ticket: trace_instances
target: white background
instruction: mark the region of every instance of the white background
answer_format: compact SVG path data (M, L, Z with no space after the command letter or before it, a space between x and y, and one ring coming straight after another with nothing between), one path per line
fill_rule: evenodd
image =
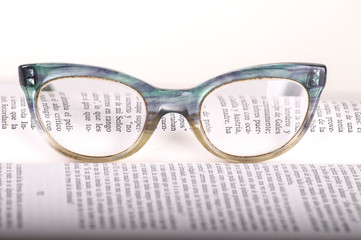
M73 0L51 1L0 1L0 82L10 82L18 85L17 66L26 63L49 62L66 62L87 64L115 69L137 77L159 87L168 88L189 88L218 75L247 66L275 62L313 62L326 64L328 68L328 81L323 97L351 97L361 100L361 1L344 0L340 1L293 1L289 0L255 1L203 1L199 0L165 1L154 0L142 1L137 0L127 1L77 1ZM192 134L180 131L165 137L162 131L157 131L139 152L124 160L133 162L140 161L161 162L172 161L222 161L205 150ZM305 138L290 151L273 161L312 162L319 161L329 162L339 158L342 162L358 162L358 136L319 135L306 134ZM1 149L1 161L57 161L64 162L65 157L52 150L40 136L31 131L27 134L1 134L0 145L9 146ZM1 90L7 92L6 88L3 84ZM17 151L20 145L23 151Z
M17 66L25 63L48 62L64 62L88 64L115 69L137 77L159 87L170 88L189 88L220 74L247 66L275 62L313 62L326 64L328 68L328 81L324 96L361 96L361 1L307 1L274 0L270 1L154 1L89 1L35 1L0 1L0 81L17 83Z

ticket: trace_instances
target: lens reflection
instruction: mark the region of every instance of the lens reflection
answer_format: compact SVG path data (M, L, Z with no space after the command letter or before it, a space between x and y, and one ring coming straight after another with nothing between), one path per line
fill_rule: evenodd
M209 140L216 148L225 153L237 156L254 156L266 154L279 149L292 139L301 127L306 116L308 108L309 99L306 89L300 84L292 80L284 79L264 78L262 79L243 80L220 86L206 96L201 107L201 125L205 134Z
M50 82L41 89L37 99L38 112L43 127L51 137L60 145L72 152L83 155L92 156L110 156L124 151L130 148L137 140L143 130L146 118L146 105L141 95L134 89L126 85L114 81L95 78L62 78Z

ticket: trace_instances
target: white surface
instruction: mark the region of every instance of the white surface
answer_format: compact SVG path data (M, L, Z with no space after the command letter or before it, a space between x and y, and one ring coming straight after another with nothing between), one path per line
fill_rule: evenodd
M361 96L361 69L360 65L361 47L361 16L358 12L361 8L361 1L278 1L112 1L66 1L4 1L0 3L0 81L17 82L17 66L24 63L45 62L65 62L89 64L111 68L133 75L154 85L169 88L186 88L191 87L217 75L246 66L266 63L290 61L303 62L317 62L326 64L329 70L327 88L324 93L327 96L345 95L350 96Z

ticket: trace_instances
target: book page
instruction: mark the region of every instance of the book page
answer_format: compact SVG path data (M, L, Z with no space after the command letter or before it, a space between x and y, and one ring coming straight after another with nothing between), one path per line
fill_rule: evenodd
M20 238L47 239L51 238L90 239L106 238L127 239L149 238L154 239L190 239L239 239L241 235L243 239L358 239L361 233L361 178L361 165L263 164L177 163L164 164L126 163L93 164L89 163L33 163L27 164L1 163L0 168L0 238Z
M361 101L342 100L321 100L308 132L305 136L296 146L286 153L269 161L279 163L358 163L358 159L354 159L358 152L358 142L361 136ZM19 162L66 162L71 160L53 150L36 130L34 122L29 113L24 96L19 89L10 88L10 90L3 89L0 93L1 115L0 144L2 148L2 157L4 161ZM133 155L121 161L125 162L225 162L210 153L201 145L192 132L187 121L182 115L171 113L164 116L160 121L156 130L150 139L142 149ZM290 113L288 105L280 105L281 100L270 102L267 112L259 110L259 105L265 99L252 99L239 101L240 106L247 105L248 119L240 119L237 114L223 114L225 109L231 113L233 99L223 99L220 103L220 117L212 117L203 118L203 124L206 130L212 126L224 125L224 132L215 132L215 136L222 134L236 135L240 130L249 132L249 137L268 134L269 138L282 132L288 134L297 129L302 119ZM134 131L140 131L137 115L127 115L126 105L123 115L113 117L115 122L120 117L128 120L119 123L112 130L106 120L112 117L104 111L108 108L105 101L98 106L104 110L92 112L88 109L91 99L79 101L83 110L84 132L87 128L90 133L102 130L105 138L111 138L117 131L121 131L125 134ZM66 116L69 104L64 103L64 96L59 94L58 99L54 96L41 99L42 103L40 111L46 118L50 111L58 111L54 118L44 121L50 124L45 126L51 130L65 134L73 129L74 121L70 123L70 118ZM293 106L298 106L292 111L299 112L303 110L302 104L295 102ZM253 143L254 151L257 151L257 145ZM225 100L229 101L229 106L224 104ZM254 138L255 143L259 142L258 138ZM93 118L94 121L86 121ZM264 147L264 143L258 145ZM237 144L232 148L238 148ZM98 124L96 118L100 119ZM288 102L284 98L283 102ZM266 116L261 118L256 116ZM69 138L77 140L79 138Z

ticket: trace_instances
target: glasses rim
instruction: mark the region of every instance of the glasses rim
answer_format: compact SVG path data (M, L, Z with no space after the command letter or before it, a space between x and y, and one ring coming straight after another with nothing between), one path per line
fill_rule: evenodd
M147 105L143 96L139 91L125 84L111 79L94 77L90 76L74 76L70 77L61 77L53 79L40 86L39 90L37 91L35 99L36 109L35 113L40 125L41 132L44 134L51 146L60 152L68 156L79 160L94 159L98 162L106 162L111 161L108 159L119 159L118 155L119 156L125 155L129 152L131 152L134 147L141 141L141 137L145 129L145 123L142 128L141 133L137 138L135 142L128 148L124 150L114 154L110 154L105 156L94 156L78 153L75 152L63 146L56 141L49 132L44 124L44 122L41 117L40 110L37 106L40 94L43 88L55 81L63 79L72 78L88 78L109 81L121 84L128 87L137 92L142 99L144 103L146 109L145 113L147 118L148 113L147 109ZM143 145L146 143L144 141Z
M302 137L306 133L316 109L322 91L326 82L326 67L321 64L291 63L282 63L262 65L246 68L224 74L203 83L194 88L182 90L171 90L156 88L140 80L125 74L104 68L75 64L43 63L41 64L29 64L19 66L19 73L20 83L26 96L31 115L35 121L37 127L52 147L68 157L78 160L90 162L107 162L121 159L132 155L144 146L155 130L160 120L165 114L173 112L182 114L188 122L193 132L202 145L210 152L220 158L236 162L257 162L269 159L277 156L292 148ZM51 82L63 78L75 78L77 77L101 79L121 83L137 91L143 99L146 109L145 123L139 136L132 146L122 152L106 156L90 156L72 152L56 142L44 127L38 111L37 102L40 91ZM203 101L211 92L220 87L237 81L254 80L263 78L282 78L294 81L303 86L307 93L308 103L306 115L299 129L287 143L271 152L253 156L240 156L228 154L217 149L207 137L200 119L200 112ZM166 110L159 107L163 104L171 102L176 99L183 99L185 104ZM158 98L160 105L155 105L150 100ZM313 78L318 72L318 79Z
M274 78L267 77L263 78L259 78L238 80L233 81L219 86L213 89L209 92L207 94L202 100L199 111L199 116L201 116L201 112L203 103L206 98L213 92L219 88L224 86L230 84L237 82L250 81L255 81L265 79L281 79L294 82L300 85L305 91L307 95L307 111L300 126L294 135L284 144L280 147L272 151L265 153L256 155L248 156L240 156L232 154L227 153L221 150L214 145L205 132L204 127L202 121L200 121L201 127L201 132L202 136L208 143L206 148L210 145L212 151L217 153L219 157L233 161L240 162L244 162L244 163L252 161L253 162L258 162L272 158L284 153L295 145L301 138L305 133L301 131L303 126L307 120L307 114L310 110L310 103L309 101L310 97L308 92L304 85L303 85L297 81L291 79L283 78Z

